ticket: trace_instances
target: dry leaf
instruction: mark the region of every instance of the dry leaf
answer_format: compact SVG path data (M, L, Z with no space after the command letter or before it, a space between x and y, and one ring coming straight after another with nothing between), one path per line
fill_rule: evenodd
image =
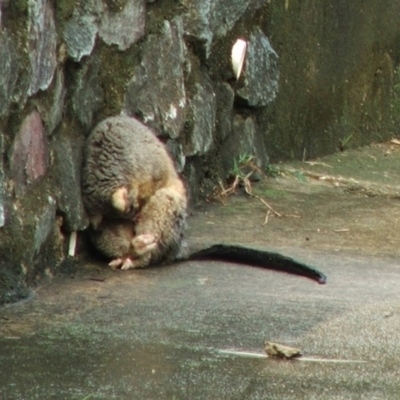
M231 59L233 70L235 74L236 79L239 79L244 63L246 55L247 47L247 43L246 41L242 39L238 39L235 43L232 48L231 55Z
M270 342L266 342L265 345L265 350L268 356L280 358L284 358L288 359L290 358L299 357L301 354L301 350L299 349Z

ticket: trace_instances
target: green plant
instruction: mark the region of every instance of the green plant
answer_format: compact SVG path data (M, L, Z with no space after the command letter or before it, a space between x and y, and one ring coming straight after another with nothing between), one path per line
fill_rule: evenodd
M267 175L275 178L276 177L279 175L280 171L279 167L277 165L269 164L266 167L266 173Z
M255 156L247 153L243 153L238 156L239 157L234 159L234 165L231 171L231 175L235 177L237 176L241 178L245 178L248 174L243 171L246 167L248 167L253 171L258 169L255 162Z
M340 150L343 151L349 146L346 146L350 143L353 138L353 132L342 139L340 139Z

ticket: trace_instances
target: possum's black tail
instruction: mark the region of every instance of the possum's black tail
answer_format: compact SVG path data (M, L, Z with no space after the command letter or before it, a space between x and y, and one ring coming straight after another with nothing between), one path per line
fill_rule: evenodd
M289 273L306 277L315 280L321 284L325 284L327 277L321 272L289 257L284 256L278 253L252 249L240 246L218 244L191 254L187 259L190 260L217 260L250 265Z

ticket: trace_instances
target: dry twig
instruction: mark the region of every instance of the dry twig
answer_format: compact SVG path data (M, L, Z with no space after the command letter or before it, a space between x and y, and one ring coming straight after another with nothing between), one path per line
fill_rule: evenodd
M238 186L242 183L244 187L245 191L248 195L257 199L263 203L268 209L263 225L267 224L269 216L271 212L278 217L282 217L282 215L271 207L262 197L256 195L252 192L252 188L250 180L251 175L255 172L259 172L262 176L266 176L261 169L257 166L253 157L251 157L240 165L236 166L235 171L235 176L234 180L231 185L226 189L220 181L220 191L209 196L207 200L215 199L216 198L224 203L223 199L224 199L235 192ZM244 175L241 170L246 167L251 168L250 172Z
M280 217L283 215L273 209L266 201L259 196L252 193L251 189L251 185L249 180L250 179L246 178L247 184L245 181L245 190L248 195L257 199L263 203L269 210L277 216Z

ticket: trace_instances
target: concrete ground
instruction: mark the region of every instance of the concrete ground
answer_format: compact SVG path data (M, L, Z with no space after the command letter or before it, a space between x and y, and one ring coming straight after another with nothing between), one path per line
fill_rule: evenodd
M327 274L329 282L324 286L300 277L250 267L219 262L188 262L165 267L136 271L111 271L98 261L71 261L68 272L36 290L30 300L0 308L0 400L67 399L79 400L116 399L244 399L398 399L400 395L400 301L398 285L400 278L399 226L400 222L400 145L383 144L337 154L311 163L297 163L279 165L280 176L253 185L254 193L263 198L280 216L270 213L266 221L267 207L258 199L239 194L229 197L224 204L216 202L199 206L190 218L189 242L194 249L216 242L235 243L281 252L315 266ZM304 359L285 361L240 354L244 352L263 354L265 340L300 347L304 355Z

